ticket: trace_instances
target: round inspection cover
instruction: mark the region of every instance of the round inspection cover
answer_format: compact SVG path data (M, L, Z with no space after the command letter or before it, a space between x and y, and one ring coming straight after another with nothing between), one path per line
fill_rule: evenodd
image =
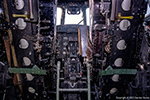
M18 27L18 29L23 30L25 29L27 25L26 22L25 23L23 18L18 18L15 22L15 23Z
M110 94L114 94L119 90L117 88L113 88L110 90Z
M35 89L33 87L29 87L28 90L30 93L35 93Z
M15 6L17 10L19 10L23 9L24 5L24 1L22 0L15 0Z
M114 63L115 66L118 67L122 67L123 63L123 62L122 58L117 58Z
M27 57L23 57L23 62L25 66L29 66L31 64L31 60Z
M29 44L27 40L25 39L20 39L19 43L19 47L22 49L27 49L29 46Z
M125 19L123 19L119 24L119 28L123 31L124 31L128 30L131 24L129 20Z
M121 40L117 43L117 47L119 50L123 50L126 49L127 45L126 47L126 43L125 40Z
M112 79L114 82L118 82L119 80L119 75L115 74L117 75L113 75L112 78Z
M122 9L125 11L129 11L131 8L131 0L123 0L123 1L121 5Z
M35 77L30 74L26 74L27 79L28 81L32 81L34 78Z

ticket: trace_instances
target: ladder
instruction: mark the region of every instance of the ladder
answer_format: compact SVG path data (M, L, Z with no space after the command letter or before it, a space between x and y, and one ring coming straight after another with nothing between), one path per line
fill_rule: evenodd
M91 100L91 93L90 80L90 66L92 66L88 63L86 64L87 68L87 78L88 88L81 88L69 89L65 88L67 89L62 89L59 87L60 83L60 70L61 64L59 60L57 63L57 81L56 94L56 100L59 100L59 92L62 91L75 92L76 92L80 91L78 92L83 91L87 91L88 93L87 94L88 100Z

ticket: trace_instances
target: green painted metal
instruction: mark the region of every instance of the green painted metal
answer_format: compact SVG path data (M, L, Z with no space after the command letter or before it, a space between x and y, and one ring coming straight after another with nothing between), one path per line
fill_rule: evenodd
M11 73L15 73L26 74L26 73L31 74L46 75L46 70L40 70L37 65L34 65L32 69L30 68L9 68L9 72Z
M87 61L86 67L87 65L87 76L88 88L88 100L91 100L91 90L90 77L90 73L91 63L90 65Z
M59 91L60 87L59 89L60 81L60 70L61 64L59 60L57 63L57 82L56 95L56 100L59 100L59 96L60 98L59 93Z
M130 75L134 75L138 72L137 71L136 69L114 69L110 66L109 66L104 70L99 72L100 77L101 76L106 75L112 75L116 74L120 75L121 74Z

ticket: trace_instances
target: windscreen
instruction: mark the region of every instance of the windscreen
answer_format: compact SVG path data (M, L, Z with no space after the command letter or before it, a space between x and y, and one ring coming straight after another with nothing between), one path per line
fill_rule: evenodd
M85 25L84 24L84 23L83 19L86 18L86 23L89 27L89 8L86 9L86 13L85 16L87 17L84 17L82 10L80 10L80 14L69 14L67 13L67 9L65 9L65 16L64 21L64 25L73 24ZM57 9L57 25L61 25L62 14L63 12L61 8L59 6Z

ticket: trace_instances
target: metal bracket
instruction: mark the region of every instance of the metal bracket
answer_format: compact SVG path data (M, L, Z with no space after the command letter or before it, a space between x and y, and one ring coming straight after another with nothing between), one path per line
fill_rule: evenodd
M121 74L130 75L134 75L138 72L137 71L136 69L114 69L110 66L108 66L104 71L100 71L99 74L101 76L106 75L110 75L119 74L117 75Z
M123 19L133 19L135 17L131 16L121 16L121 13L119 13L118 16L118 20Z
M30 68L9 68L9 72L12 73L16 73L27 74L25 73L32 74L45 75L46 75L46 70L40 70L37 65L34 65L32 69Z
M13 17L22 17L26 19L27 20L28 19L28 15L26 11L25 14L12 14Z

